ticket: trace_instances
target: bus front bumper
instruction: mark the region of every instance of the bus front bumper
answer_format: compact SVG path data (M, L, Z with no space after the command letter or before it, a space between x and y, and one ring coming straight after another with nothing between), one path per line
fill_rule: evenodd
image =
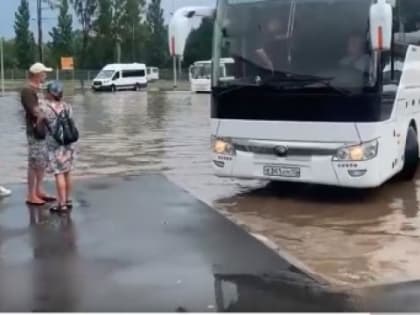
M228 177L248 179L261 179L275 181L297 182L315 184L359 188L367 188L378 187L388 179L382 175L377 158L367 161L356 162L334 161L332 155L316 156L312 156L304 158L285 158L254 153L237 151L233 156L213 153L212 163L216 175L222 177Z

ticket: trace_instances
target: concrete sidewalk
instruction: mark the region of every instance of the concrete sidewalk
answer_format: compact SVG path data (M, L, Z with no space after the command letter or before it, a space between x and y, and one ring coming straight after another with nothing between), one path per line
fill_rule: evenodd
M15 196L0 203L0 311L232 311L349 311L363 308L366 302L360 300L354 305L355 298L346 294L333 293L295 268L215 211L186 193L161 175L145 175L140 177L106 178L77 182L75 196L76 206L71 217L50 216L48 209L29 209L23 205L24 187L20 186L13 187ZM381 305L381 294L376 295L372 305ZM407 303L401 303L401 307L412 309ZM392 294L391 299L399 294Z

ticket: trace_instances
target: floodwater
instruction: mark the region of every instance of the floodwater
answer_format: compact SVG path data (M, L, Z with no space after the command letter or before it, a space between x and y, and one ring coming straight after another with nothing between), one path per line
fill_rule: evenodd
M205 202L214 204L221 212L254 234L263 238L273 247L294 257L310 271L335 283L349 285L362 285L420 279L420 268L418 262L420 255L420 179L409 183L394 181L381 188L362 192L358 191L306 185L274 184L258 181L242 181L216 178L212 172L209 153L210 128L209 123L209 97L205 95L192 95L187 92L149 93L122 92L114 94L78 94L68 98L69 102L73 103L75 114L81 133L78 161L75 176L79 178L106 175L123 175L147 172L161 172ZM0 121L1 138L0 175L1 183L23 182L25 178L26 163L25 159L26 149L22 115L17 95L11 94L0 99L1 112Z

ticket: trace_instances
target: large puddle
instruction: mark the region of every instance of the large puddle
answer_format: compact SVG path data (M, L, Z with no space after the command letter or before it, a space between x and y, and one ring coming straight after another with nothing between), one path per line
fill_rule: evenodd
M115 174L136 174L147 171L162 172L206 202L213 203L232 219L245 225L250 232L262 235L300 260L312 270L328 279L352 285L420 279L420 269L417 265L420 254L420 219L419 215L420 181L411 183L392 182L379 189L363 192L315 186L283 184L269 184L257 181L238 181L213 177L209 154L210 129L209 124L209 97L205 95L192 95L186 92L162 93L140 93L96 94L88 93L68 98L74 105L76 117L81 130L80 154L75 175L79 177ZM1 111L0 122L2 152L0 158L0 173L1 183L24 182L26 166L26 149L22 115L16 94L0 98Z

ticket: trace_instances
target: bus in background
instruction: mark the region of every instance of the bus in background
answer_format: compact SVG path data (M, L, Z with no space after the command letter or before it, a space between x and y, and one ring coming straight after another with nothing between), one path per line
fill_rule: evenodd
M211 82L212 64L211 59L207 61L198 61L191 65L189 69L189 78L192 92L197 93L202 92L207 93L211 92ZM219 71L219 75L222 80L231 80L234 78L231 76L232 72L231 68L235 61L231 58L222 58L220 61Z
M192 93L207 92L211 92L211 60L208 61L198 61L191 65L189 69L189 79Z
M142 89L147 87L146 66L145 64L132 63L134 64L110 64L104 67L99 73L93 81L92 88L95 91L110 91L115 92L119 90L134 90L138 91Z
M418 37L410 36L420 29L419 15L420 1L416 0L310 0L263 0L218 0L213 45L213 65L221 65L222 56L235 59L234 80L224 80L213 66L211 105L212 161L217 176L320 184L359 188L378 187L397 174L409 181L414 177L418 166L420 121L420 50ZM198 9L191 10L184 8L178 19L188 19L200 13ZM171 24L176 28L177 20Z
M160 79L159 70L159 68L155 67L147 67L147 78L148 82L156 81Z

